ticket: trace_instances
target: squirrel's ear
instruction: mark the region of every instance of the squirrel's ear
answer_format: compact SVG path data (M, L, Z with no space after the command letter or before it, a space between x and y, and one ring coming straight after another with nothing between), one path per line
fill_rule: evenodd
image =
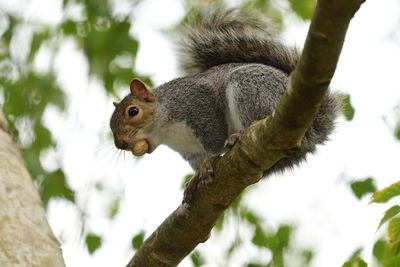
M154 100L154 96L153 94L145 84L140 80L136 78L132 80L130 84L130 88L131 94L147 102L153 102Z
M117 107L119 103L117 102L113 102L113 104L116 108Z

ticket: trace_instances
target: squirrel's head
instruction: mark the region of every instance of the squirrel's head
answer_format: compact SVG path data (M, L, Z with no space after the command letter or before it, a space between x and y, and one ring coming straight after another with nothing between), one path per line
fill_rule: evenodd
M146 153L151 153L158 144L151 140L150 136L154 129L154 104L155 98L153 94L145 84L140 79L132 79L130 86L130 94L125 97L120 103L114 102L115 109L110 120L110 125L114 138L115 146L120 149L131 151L136 155L140 156Z

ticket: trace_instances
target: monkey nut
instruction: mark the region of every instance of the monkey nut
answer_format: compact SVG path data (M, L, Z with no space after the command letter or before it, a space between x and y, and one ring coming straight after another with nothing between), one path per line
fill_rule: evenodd
M138 140L134 145L132 149L132 153L136 156L141 156L143 155L148 151L149 147L149 146L146 140Z

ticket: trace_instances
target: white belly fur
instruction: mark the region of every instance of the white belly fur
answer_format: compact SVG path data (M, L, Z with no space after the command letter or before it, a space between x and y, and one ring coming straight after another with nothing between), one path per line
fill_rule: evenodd
M196 137L193 132L191 128L184 123L178 122L176 123L170 124L166 130L164 138L163 143L168 146L172 149L183 155L197 153L204 154L206 153L203 146L200 141Z

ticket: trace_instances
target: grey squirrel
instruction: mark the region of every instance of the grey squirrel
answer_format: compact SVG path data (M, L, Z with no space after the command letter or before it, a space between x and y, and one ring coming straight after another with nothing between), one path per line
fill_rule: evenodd
M183 32L180 44L181 66L187 76L175 79L151 90L137 78L130 83L130 93L119 103L114 102L115 110L111 118L110 125L117 148L131 151L137 155L153 152L160 144L165 144L177 152L188 161L197 174L201 173L202 162L221 153L224 147L224 143L230 135L236 134L245 129L253 122L272 114L286 88L288 77L295 67L299 57L298 51L286 46L273 36L265 23L260 19L241 11L231 11L218 10L202 14L193 26L189 27ZM264 173L265 175L291 168L305 159L307 153L316 151L316 145L324 143L334 128L334 122L339 110L339 101L337 96L328 92L312 125L305 134L300 147L292 156L282 159Z

